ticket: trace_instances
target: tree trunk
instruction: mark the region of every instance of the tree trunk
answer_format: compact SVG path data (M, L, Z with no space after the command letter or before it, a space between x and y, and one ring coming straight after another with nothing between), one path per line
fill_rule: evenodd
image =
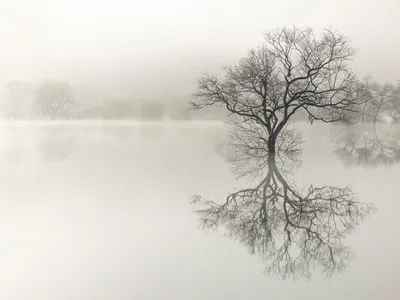
M365 117L366 109L366 105L365 103L362 111L362 122L364 125L365 121Z
M273 135L270 135L270 136L267 143L268 155L268 164L271 165L275 165L275 157L276 151L275 147L276 143L276 137L273 133Z

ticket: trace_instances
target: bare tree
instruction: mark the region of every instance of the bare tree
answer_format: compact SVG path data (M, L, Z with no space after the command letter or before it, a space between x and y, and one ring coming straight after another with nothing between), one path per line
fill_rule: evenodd
M350 45L346 37L331 30L324 30L320 39L317 39L311 29L300 30L294 27L268 32L265 36L265 44L256 49L251 51L237 63L224 67L224 72L222 76L204 75L198 79L198 88L191 103L193 109L198 110L213 106L223 106L238 119L245 123L265 128L267 143L270 153L275 153L276 141L279 134L294 114L301 109L308 113L310 121L319 120L326 122L333 122L343 120L346 116L346 111L354 111L354 106L358 104L359 86L355 76L346 64L354 57L355 51Z
M395 123L399 123L400 119L400 80L398 80L395 86L395 88L392 102L390 106L389 113L389 115L392 119L394 124Z
M72 89L69 84L61 81L45 81L38 86L37 93L36 104L40 111L41 117L47 119L47 118L54 119L58 117L67 117L74 106L76 104L72 96Z
M223 76L204 75L198 79L198 88L191 103L193 109L198 110L213 106L225 107L233 119L230 144L236 154L231 157L233 171L238 177L251 179L251 187L230 193L222 205L198 195L193 203L204 206L196 209L204 228L225 227L229 236L239 240L249 247L252 253L258 253L268 260L266 271L270 274L279 274L284 277L309 276L318 264L328 276L343 269L351 256L351 250L342 243L344 239L374 207L357 201L349 187L341 188L331 186L315 187L311 186L307 189L300 189L286 177L288 171L300 165L300 135L288 126L294 115L300 111L307 112L310 121L319 120L325 122L347 121L362 103L359 99L365 90L346 64L354 57L355 50L349 46L347 38L331 30L325 30L318 40L311 29L300 30L294 27L268 32L265 37L265 44L249 52L247 56L231 66L225 66Z
M375 81L370 77L364 79L365 94L364 92L364 103L361 112L361 122L371 122L375 124L379 121L383 121L385 112L387 116L391 116L391 111L395 108L394 106L396 98L398 98L398 89L394 84L388 83L381 84Z
M32 87L29 83L21 81L11 81L5 85L5 97L6 103L5 103L8 116L12 117L15 120L19 116L21 107L23 103L29 95L32 89Z

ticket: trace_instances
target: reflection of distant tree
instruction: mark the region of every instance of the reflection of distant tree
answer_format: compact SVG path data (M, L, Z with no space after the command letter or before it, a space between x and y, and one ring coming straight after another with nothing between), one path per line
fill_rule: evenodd
M160 139L163 133L163 129L161 126L149 124L142 124L140 127L140 137L142 141L147 140L155 141Z
M4 154L7 161L12 162L19 162L25 159L28 151L29 153L29 148L24 138L26 135L26 131L24 131L24 128L14 127L8 127L8 133L7 138L8 142L4 143L3 140L2 147L2 151Z
M115 138L119 140L128 140L133 136L133 132L135 129L129 126L125 126L120 125L116 126L104 127L103 132L112 138Z
M372 166L382 164L392 164L400 161L400 134L395 132L393 128L385 131L372 124L358 124L353 126L347 126L335 128L333 139L336 146L335 151L336 155L349 167L362 165L367 166Z
M248 247L252 254L259 254L266 262L266 273L279 275L285 278L290 275L295 278L299 276L309 277L317 266L328 276L342 270L352 256L352 251L344 243L344 238L371 212L372 207L358 201L349 187L342 188L331 186L300 188L288 177L289 171L300 164L299 136L292 130L287 129L283 135L276 153L268 153L266 145L262 138L265 134L243 124L237 124L232 137L232 143L238 151L233 160L233 169L239 177L251 177L253 184L249 187L230 193L223 203L217 203L201 196L195 196L194 203L204 229L216 228L223 226L228 236L239 241Z
M62 128L45 128L45 139L40 141L39 142L39 150L42 156L45 161L57 161L65 159L72 153L73 149L73 142L72 138L68 136L64 133Z
M21 145L15 144L8 148L7 147L6 152L7 160L10 162L20 162L23 157L23 153Z

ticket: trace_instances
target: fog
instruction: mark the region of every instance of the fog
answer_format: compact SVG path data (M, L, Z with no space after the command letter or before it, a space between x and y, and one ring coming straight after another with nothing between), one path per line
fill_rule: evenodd
M395 34L399 24L397 13L400 4L395 0L373 1L330 1L322 3L316 0L275 2L254 0L248 1L154 1L148 2L116 0L112 1L15 0L0 2L0 40L2 46L0 50L0 81L2 85L12 78L37 82L43 78L58 78L76 85L112 86L117 90L119 86L133 86L137 95L190 94L193 90L193 82L200 73L218 71L220 66L238 59L250 49L261 43L266 30L294 25L310 26L315 30L331 27L349 36L353 46L359 49L354 65L358 73L363 76L370 72L379 81L398 79L397 68L400 62L400 55L397 50L400 45L400 38Z
M32 299L294 299L397 299L396 280L400 262L397 256L400 251L398 210L400 145L400 86L378 85L399 80L400 48L398 1L296 1L226 0L184 1L180 0L143 2L138 1L17 0L0 2L0 239L0 298L13 300ZM327 280L318 268L309 280L301 279L294 281L266 275L264 258L248 249L240 239L226 238L223 226L208 232L200 229L200 219L191 203L196 193L220 203L233 191L249 184L234 176L231 163L239 153L228 146L227 111L206 109L194 115L188 112L189 101L196 88L195 81L202 73L219 73L222 66L237 61L251 49L261 44L266 31L293 25L300 28L311 27L317 34L325 28L337 30L349 38L351 46L358 49L356 56L349 64L360 79L369 73L379 84L368 86L372 96L362 112L362 123L350 126L303 122L312 114L299 109L291 120L296 121L290 126L301 134L304 141L297 168L286 167L288 181L304 192L316 186L351 187L357 200L374 205L378 209L359 224L343 242L354 250L354 257L343 271ZM270 185L271 197L283 194Z
M381 297L396 299L396 274L400 265L396 255L400 250L397 212L400 207L397 200L400 190L397 183L399 165L393 164L368 168L362 165L348 168L334 153L337 148L340 128L334 126L312 125L300 123L294 126L304 135L303 167L291 175L300 186L331 184L339 186L351 185L362 202L374 202L380 210L365 222L346 240L354 249L356 257L343 273L328 280L317 274L311 280L285 281L264 276L263 271L264 264L257 255L250 255L244 246L213 231L206 233L198 229L198 220L189 202L194 193L200 192L220 202L239 183L233 177L223 151L217 145L226 138L227 128L223 123L173 122L166 124L117 123L99 124L82 122L71 125L46 123L37 125L10 122L1 126L1 224L0 228L1 243L0 296L4 299L149 299L262 299L269 297L284 299L374 299Z

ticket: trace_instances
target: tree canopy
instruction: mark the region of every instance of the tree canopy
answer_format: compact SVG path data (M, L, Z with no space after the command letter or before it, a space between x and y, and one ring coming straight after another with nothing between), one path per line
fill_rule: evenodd
M257 48L249 51L247 55L236 63L223 67L223 73L219 75L204 74L197 80L197 90L191 103L193 109L198 110L210 106L223 106L232 114L247 123L254 122L265 128L273 140L297 111L302 110L306 111L311 121L316 120L327 122L339 121L345 119L347 110L352 111L359 94L359 85L355 75L348 66L348 62L354 58L356 50L351 47L348 39L343 35L331 30L325 30L318 39L310 27L303 30L295 27L269 31L265 35L265 42Z

